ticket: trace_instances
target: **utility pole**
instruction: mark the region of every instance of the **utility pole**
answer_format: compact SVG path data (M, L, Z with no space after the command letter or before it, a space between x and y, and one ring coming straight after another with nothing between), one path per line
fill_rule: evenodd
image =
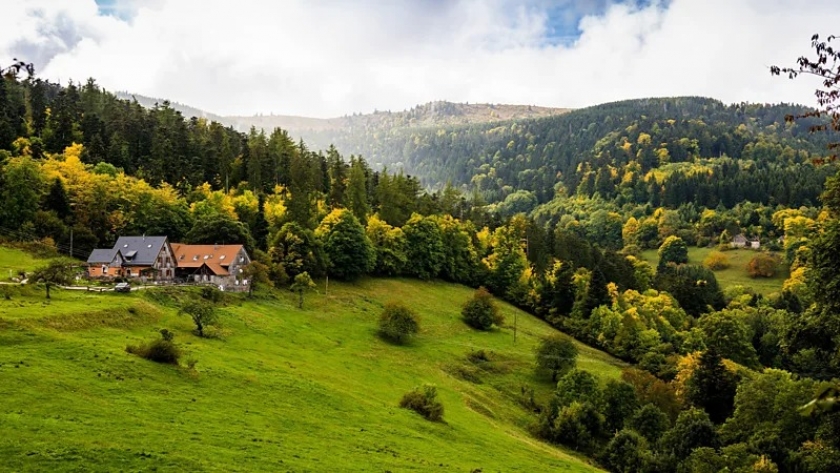
M325 292L325 296L329 297L328 296L328 291L329 281L329 277L327 273L326 275Z

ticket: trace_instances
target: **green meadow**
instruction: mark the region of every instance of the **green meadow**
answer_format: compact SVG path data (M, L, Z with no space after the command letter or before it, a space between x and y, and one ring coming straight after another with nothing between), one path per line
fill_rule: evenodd
M17 277L19 271L32 271L44 261L35 258L27 252L17 249L0 246L0 281L8 281L13 277Z
M738 285L753 289L758 293L765 295L780 291L784 282L789 275L785 268L781 268L773 278L751 278L746 271L746 267L750 260L759 252L751 249L733 249L724 252L730 264L729 268L713 271L722 289ZM689 247L689 263L701 265L705 258L716 248L703 248ZM655 267L658 262L657 249L643 251L640 257Z
M209 339L194 336L190 319L178 313L170 297L156 289L126 294L55 290L49 304L38 286L13 287L10 300L0 299L0 469L14 471L333 471L587 472L599 471L584 458L536 439L528 431L536 416L527 405L531 390L538 401L550 395L553 384L535 378L533 350L540 337L554 332L546 323L501 302L506 327L484 334L468 328L460 319L460 306L473 292L459 285L398 279L367 279L354 284L334 283L307 295L303 310L297 309L295 294L276 290L250 299L243 295L229 295L221 309L220 326ZM399 300L416 310L421 318L421 333L407 346L395 346L378 338L375 324L385 302ZM162 327L171 330L185 353L180 366L161 365L127 353L125 347L155 338ZM425 382L436 385L445 409L443 422L430 422L397 404L404 393ZM578 366L596 374L603 381L619 377L623 363L581 344ZM480 348L490 354L491 362L481 368L471 363L465 355ZM197 362L191 370L185 361Z

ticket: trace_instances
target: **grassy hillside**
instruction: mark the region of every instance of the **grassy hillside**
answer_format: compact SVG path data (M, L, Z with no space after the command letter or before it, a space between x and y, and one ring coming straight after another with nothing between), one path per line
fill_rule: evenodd
M21 250L0 246L0 281L7 281L16 276L19 271L30 271L36 268L42 262L30 254Z
M785 280L789 276L787 270L780 270L773 278L751 278L746 271L746 264L758 253L754 250L746 249L739 249L723 252L729 260L730 267L726 269L715 271L716 278L723 289L736 285L740 285L753 289L757 292L766 295L780 291ZM703 261L714 248L701 248L689 247L689 263L701 265ZM655 267L658 262L657 250L646 250L641 255L643 259Z
M223 310L220 336L202 340L191 333L191 324L155 292L122 294L57 291L48 305L37 287L28 287L0 304L0 456L11 471L130 470L189 471L461 471L598 471L584 460L534 439L526 430L534 416L523 405L522 387L532 386L538 398L548 395L552 385L533 378L533 349L539 337L553 331L546 324L503 303L507 326L516 318L518 333L515 345L510 326L490 333L477 333L460 322L458 306L472 294L468 288L441 283L375 279L352 285L330 284L329 293L308 294L304 310L297 310L294 295L284 292L270 298L251 300L234 296ZM416 309L422 317L422 334L408 347L393 346L375 336L375 321L385 301L397 299ZM160 327L173 330L187 357L198 361L195 370L156 364L125 353L125 346L156 337ZM432 423L396 405L403 393L422 383L436 384L445 409L444 423ZM580 367L591 370L603 380L619 377L621 363L598 351L581 345ZM477 369L464 356L475 348L492 351L492 369Z

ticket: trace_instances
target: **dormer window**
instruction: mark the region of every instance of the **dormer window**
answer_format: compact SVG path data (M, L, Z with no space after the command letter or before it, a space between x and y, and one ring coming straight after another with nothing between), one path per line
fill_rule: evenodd
M206 260L211 256L209 255L205 255L203 259Z
M225 259L225 255L221 255L219 259L221 260Z
M179 260L183 260L185 256L186 255L181 254L183 255L180 255Z
M198 255L194 255L193 257L193 261L197 261L199 257Z
M124 244L123 246L124 248L128 248L128 244Z
M152 248L152 245L150 244L146 246L149 248Z

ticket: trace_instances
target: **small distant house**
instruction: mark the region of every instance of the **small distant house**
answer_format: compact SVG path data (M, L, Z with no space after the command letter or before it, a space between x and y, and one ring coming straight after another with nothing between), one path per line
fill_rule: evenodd
M92 278L106 278L121 277L123 273L123 269L124 259L119 251L115 249L94 249L87 260L88 268L88 276Z
M90 277L117 277L138 278L142 280L168 281L175 278L175 261L171 246L165 236L144 236L124 236L119 238L112 249L97 249L93 251L88 259L88 273Z
M754 238L756 239L750 239L749 242L750 248L755 249L760 249L760 242L759 238Z
M226 290L246 289L249 283L244 277L242 269L252 261L242 245L193 245L173 243L172 248L175 256L177 277L188 282L211 283L222 287Z
M737 234L733 239L731 243L731 247L736 248L744 248L748 243L748 239L742 234Z

